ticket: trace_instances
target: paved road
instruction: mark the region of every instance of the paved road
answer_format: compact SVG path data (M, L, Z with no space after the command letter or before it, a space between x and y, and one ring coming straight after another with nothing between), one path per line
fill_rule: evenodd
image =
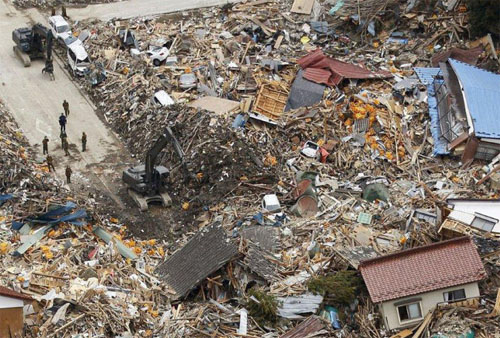
M27 26L29 22L37 21L42 22L47 21L35 10L19 12L4 0L0 2L0 71L0 97L6 104L15 118L23 132L27 137L31 145L40 145L45 134L50 138L49 151L55 158L56 170L58 178L64 178L64 166L67 162L73 169L74 179L88 185L94 183L105 185L99 190L108 190L112 198L117 199L110 186L113 179L113 168L124 160L117 158L116 154L128 154L123 146L114 134L102 123L85 97L81 94L76 85L63 71L57 62L54 63L55 71L55 81L50 81L47 75L42 75L41 71L44 66L44 60L34 60L29 68L25 68L13 52L12 31L16 28ZM70 104L70 114L68 119L67 132L70 145L70 157L65 157L60 145L58 117L63 110L62 103L65 98ZM87 133L89 151L80 153L81 144L80 139L83 130ZM72 189L77 189L76 185L71 185Z
M74 20L81 20L89 18L95 18L103 20L108 20L115 17L124 18L129 18L139 16L144 16L174 12L198 8L223 5L229 3L242 1L240 0L131 0L127 1L104 4L91 5L84 8L72 8L68 9L68 14Z

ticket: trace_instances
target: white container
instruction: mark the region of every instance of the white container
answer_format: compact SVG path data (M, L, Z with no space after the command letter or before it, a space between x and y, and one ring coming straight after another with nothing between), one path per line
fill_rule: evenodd
M262 208L268 211L275 211L280 209L281 208L280 203L276 195L274 194L268 194L270 195L265 195L262 202Z

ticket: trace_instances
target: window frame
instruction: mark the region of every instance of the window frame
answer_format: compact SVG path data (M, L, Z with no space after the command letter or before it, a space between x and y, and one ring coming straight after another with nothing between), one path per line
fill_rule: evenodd
M491 232L495 226L498 222L498 220L494 219L494 218L483 215L479 213L474 213L474 217L471 223L470 224L471 227L487 232ZM479 225L474 225L475 220L481 221L481 227L477 226ZM487 230L484 228L484 224L491 225L491 229Z
M401 324L405 324L421 320L424 318L423 314L421 301L419 300L420 301L415 301L402 304L398 305L396 305L396 311L398 318L399 323ZM417 304L419 308L419 310L420 316L416 318L402 319L401 319L399 311L400 306L401 307L408 307L413 304ZM407 313L409 314L410 313L407 309Z
M443 298L445 302L450 302L461 301L467 299L467 294L466 296L465 288L460 288L462 289L456 289L444 292L443 293ZM463 291L463 298L457 298L449 299L447 300L445 295L448 294L453 294L459 291Z

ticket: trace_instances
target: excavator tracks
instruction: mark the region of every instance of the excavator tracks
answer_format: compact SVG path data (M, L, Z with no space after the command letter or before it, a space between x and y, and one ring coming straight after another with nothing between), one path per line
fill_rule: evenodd
M20 58L24 65L24 67L29 67L31 64L31 60L28 54L27 54L22 51L16 46L14 46L13 49L16 55Z

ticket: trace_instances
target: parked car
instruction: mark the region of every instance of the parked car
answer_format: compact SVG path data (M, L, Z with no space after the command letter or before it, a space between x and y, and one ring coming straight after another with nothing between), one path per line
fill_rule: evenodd
M89 71L90 61L87 53L81 42L75 42L69 45L67 51L68 62L69 66L73 73L78 76L82 76L86 75Z
M160 66L163 61L169 56L169 51L166 47L150 46L148 50L145 52L153 62L154 66Z
M65 39L73 35L72 34L70 27L68 23L62 16L58 15L55 16L53 16L49 17L49 24L52 31L53 36L60 42L64 44L65 44Z

